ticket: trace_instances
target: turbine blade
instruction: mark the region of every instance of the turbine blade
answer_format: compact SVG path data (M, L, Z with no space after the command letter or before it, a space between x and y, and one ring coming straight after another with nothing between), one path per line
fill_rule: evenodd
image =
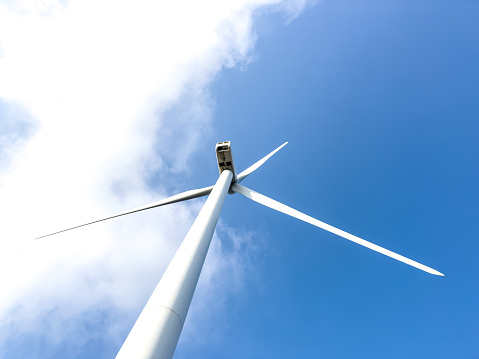
M249 167L238 175L235 183L239 183L243 180L250 174L256 170L262 165L272 156L289 142L286 142L280 146L273 151L269 154L261 159L251 166Z
M191 190L169 197L149 204L144 206L138 207L134 209L103 218L79 225L45 235L36 238L34 239L38 239L46 237L81 227L96 223L110 219L141 211L165 205L183 201L209 195L212 190L214 186L199 189Z
M410 265L419 269L435 275L443 276L445 275L431 268L398 254L374 244L351 234L334 227L318 220L294 209L270 198L238 184L233 184L232 189L233 191L241 194L254 201L281 212L306 222L335 234L356 243L397 260Z

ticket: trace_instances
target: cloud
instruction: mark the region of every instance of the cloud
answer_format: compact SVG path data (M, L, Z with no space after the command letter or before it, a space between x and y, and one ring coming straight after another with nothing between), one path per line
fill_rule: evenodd
M85 0L79 1L30 0L0 3L0 166L0 215L3 219L0 234L0 356L34 357L68 348L70 353L80 353L85 343L100 341L111 343L104 353L109 357L116 350L164 270L201 206L201 201L173 205L101 225L88 227L40 241L30 241L36 236L150 202L171 195L171 183L188 174L187 163L198 143L211 134L212 102L207 88L222 69L247 65L254 45L253 14L261 9L286 11L287 16L296 16L304 6L303 2L251 1L162 2L146 0L132 1ZM222 280L207 280L228 271L241 286L242 274L252 264L239 258L239 253L255 253L248 234L237 234L231 229L221 235L232 243L244 243L226 250L218 239L214 243L197 301L206 297L207 287L220 291ZM171 148L179 144L181 148L172 156Z

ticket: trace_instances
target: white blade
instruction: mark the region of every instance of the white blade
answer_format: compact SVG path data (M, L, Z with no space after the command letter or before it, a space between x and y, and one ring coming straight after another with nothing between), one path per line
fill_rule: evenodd
M242 172L238 175L235 183L239 183L243 180L250 174L256 170L262 165L272 156L289 142L286 142L280 146L269 154Z
M133 213L157 207L187 200L209 195L213 188L213 186L202 188L200 189L190 190L150 204L117 214L111 216L96 220L83 224L69 228L45 235L36 238L34 239L38 239L81 227L96 223L110 219Z
M241 194L254 201L281 212L311 224L366 247L414 267L435 275L443 276L445 275L431 268L393 252L353 235L327 224L274 200L238 184L233 184L232 189L233 191Z

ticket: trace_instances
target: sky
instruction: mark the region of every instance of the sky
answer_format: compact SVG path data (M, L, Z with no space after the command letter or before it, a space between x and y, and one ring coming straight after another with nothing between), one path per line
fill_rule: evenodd
M231 140L237 168L241 171L286 141L290 142L242 184L323 221L445 273L444 277L430 275L251 201L238 194L227 197L174 358L479 358L479 269L477 263L479 228L478 106L479 86L479 3L472 1L291 1L177 2L165 4L147 0L133 1L0 1L0 358L110 358L114 357L205 200L195 200L139 213L34 242L33 237L138 206L187 190L212 185L218 177L214 143Z

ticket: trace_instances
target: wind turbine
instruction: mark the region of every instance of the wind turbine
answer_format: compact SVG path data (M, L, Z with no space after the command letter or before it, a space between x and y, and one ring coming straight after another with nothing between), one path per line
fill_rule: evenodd
M173 203L209 195L207 200L148 301L118 353L115 359L169 359L173 357L210 243L227 193L239 193L254 201L333 233L337 235L431 274L443 276L443 274L429 267L327 224L239 184L278 151L288 143L285 143L239 174L236 173L230 142L221 142L216 145L216 153L220 175L215 185L208 187L187 191L153 203L111 216L43 236L37 239L113 218Z

